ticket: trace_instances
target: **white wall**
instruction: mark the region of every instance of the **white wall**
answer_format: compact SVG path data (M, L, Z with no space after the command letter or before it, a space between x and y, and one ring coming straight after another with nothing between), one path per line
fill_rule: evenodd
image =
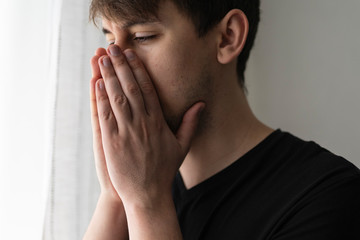
M343 156L360 167L360 129L358 125L360 121L360 26L360 0L272 0L262 2L262 17L256 46L249 62L246 79L249 91L249 100L257 116L272 127L289 131L307 140L314 140L335 153Z

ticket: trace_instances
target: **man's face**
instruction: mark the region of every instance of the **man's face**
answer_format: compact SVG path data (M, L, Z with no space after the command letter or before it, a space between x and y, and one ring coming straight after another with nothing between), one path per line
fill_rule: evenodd
M159 9L159 20L155 22L151 21L139 23L113 22L107 20L103 20L103 26L108 42L117 44L124 50L128 48L133 49L142 60L150 75L157 90L165 117L171 129L175 132L181 120L183 115L195 102L202 101L207 103L212 99L213 83L212 74L216 68L214 65L216 61L216 46L214 41L211 37L211 33L202 38L199 38L192 22L180 12L171 1L165 1Z

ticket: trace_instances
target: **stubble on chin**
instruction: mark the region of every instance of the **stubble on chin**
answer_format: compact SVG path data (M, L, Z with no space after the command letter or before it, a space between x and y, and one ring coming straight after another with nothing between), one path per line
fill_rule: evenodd
M196 129L195 136L198 136L205 135L207 130L211 127L211 120L212 118L210 112L206 107L201 113L197 128ZM168 125L168 126L175 136L178 131L181 125L184 114L185 116L186 111L192 107L192 105L189 106L189 107L184 110L182 114L169 116L165 116L165 119Z
M206 129L211 126L211 117L210 110L213 103L214 93L213 82L209 74L208 70L205 66L198 79L202 79L199 81L195 81L193 80L189 82L197 83L192 86L181 93L177 93L181 96L186 96L186 101L187 103L182 110L176 113L169 111L164 111L164 117L171 131L176 134L182 124L182 120L187 111L195 104L201 101L205 102L206 106L204 110L201 114L196 132L197 135L206 132Z

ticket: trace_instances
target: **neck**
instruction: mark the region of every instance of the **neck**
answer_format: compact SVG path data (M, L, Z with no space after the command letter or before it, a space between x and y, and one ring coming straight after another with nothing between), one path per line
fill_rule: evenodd
M203 117L206 118L204 125L193 140L190 151L181 166L180 170L185 186L189 189L217 173L230 165L266 138L273 130L266 126L256 119L249 106L244 92L238 87L232 88L227 88L226 95L222 94L215 101L218 104L209 104Z

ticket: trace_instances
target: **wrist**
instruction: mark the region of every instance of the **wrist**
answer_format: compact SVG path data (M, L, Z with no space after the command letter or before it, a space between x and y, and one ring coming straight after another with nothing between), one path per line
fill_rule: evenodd
M156 193L142 192L140 194L122 199L123 204L126 209L140 210L149 211L163 209L174 205L174 204L171 192L166 194L164 193Z
M102 204L102 205L106 205L112 208L122 210L124 209L123 203L119 196L112 193L102 191L100 194L98 202Z
M100 193L100 197L102 197L106 198L110 200L112 199L114 201L121 201L121 199L117 192L112 185L111 186L103 187L99 188L101 189Z
M171 194L166 196L160 196L156 199L150 198L145 201L144 199L133 201L124 201L125 212L126 212L129 228L130 237L133 239L140 239L144 240L151 239L182 239L181 234L180 227L177 218L175 207Z
M90 223L87 231L85 234L84 239L128 239L128 231L126 215L124 209L123 205L120 198L115 198L110 194L105 194L103 191L100 195L94 214Z

